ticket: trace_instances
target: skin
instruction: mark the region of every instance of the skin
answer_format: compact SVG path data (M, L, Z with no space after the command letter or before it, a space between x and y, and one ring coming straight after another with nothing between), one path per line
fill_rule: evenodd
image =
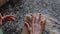
M29 32L29 34L42 34L42 33L45 28L46 23L46 19L44 17L42 20L42 14L38 13L33 13L35 14L31 14L27 15L25 22L25 26L26 26Z
M0 26L2 26L2 22L5 21L14 21L15 19L13 15L10 15L2 16L0 12Z

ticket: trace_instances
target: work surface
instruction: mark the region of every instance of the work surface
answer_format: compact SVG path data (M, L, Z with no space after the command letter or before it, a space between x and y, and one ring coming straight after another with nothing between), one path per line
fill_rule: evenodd
M16 20L15 24L12 24L12 26L10 26L11 23L7 23L4 25L5 27L3 27L3 31L4 31L4 33L9 34L10 33L10 34L17 34L18 33L19 34L21 33L21 29L23 26L24 24L25 15L29 13L41 13L49 17L51 17L57 20L57 22L54 23L54 24L50 24L50 25L54 25L55 24L55 26L52 27L53 31L55 30L55 32L58 32L58 34L59 34L60 31L59 31L60 30L60 22L59 22L60 21L60 12L59 11L60 11L60 0L23 0L23 4L21 5L16 6L15 8L12 9L12 10L9 9L9 10L5 10L5 13L4 14L8 14L12 12L16 19ZM44 31L45 33L44 34L48 34L49 32L48 30ZM17 33L14 30L16 30L16 28L18 28L18 32ZM5 27L9 29L6 29L4 30ZM8 27L6 27L7 25L8 24L9 28ZM7 30L10 29L9 31ZM13 32L10 31L12 30ZM12 29L10 29L11 27ZM17 16L19 16L17 17ZM19 26L17 27L17 26Z

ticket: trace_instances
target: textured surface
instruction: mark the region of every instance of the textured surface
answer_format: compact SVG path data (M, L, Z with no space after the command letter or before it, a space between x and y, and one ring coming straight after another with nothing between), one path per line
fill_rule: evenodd
M49 17L49 18L53 18L53 20L50 20L49 23L48 22L46 27L48 27L46 29L48 30L45 30L43 34L59 34L60 30L60 21L59 23L60 19L60 14L59 16L60 12L60 0L25 0L24 7L24 11L30 13L38 13L38 12L43 14Z
M18 3L17 6L16 6L13 9L10 8L3 11L2 11L4 13L4 15L12 13L15 17L16 18L16 21L14 23L11 23L11 22L10 23L6 23L4 22L4 24L3 24L4 26L1 27L3 28L4 34L19 34L19 33L22 33L20 32L22 27L23 27L24 24L24 19L26 14L28 14L28 13L38 13L38 12L43 14L49 17L51 17L55 19L57 19L57 22L55 22L55 20L53 21L53 24L52 24L52 19L50 23L48 23L49 26L46 27L49 29L49 28L52 28L51 31L45 30L43 34L49 34L50 33L51 34L52 32L54 32L54 31L57 32L57 34L59 34L60 31L60 22L59 22L60 21L60 15L59 14L60 14L60 0L24 0L22 1L23 2L22 5L20 5L21 3ZM18 32L16 31L17 28ZM53 26L51 27L51 26ZM49 26L50 26L50 27Z

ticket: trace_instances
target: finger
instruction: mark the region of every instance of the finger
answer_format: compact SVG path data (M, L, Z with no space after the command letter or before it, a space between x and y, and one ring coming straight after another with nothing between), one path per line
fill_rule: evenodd
M33 24L34 17L33 13L32 15L31 13L32 22Z
M36 23L36 14L34 14L33 19L34 23Z
M12 15L12 17L8 16L4 17L1 19L4 21L15 21L15 19Z
M27 16L26 18L26 22L31 26L32 22L32 20L31 16Z
M33 23L37 23L37 14L35 12L33 15Z
M10 21L15 21L15 18L14 17L10 17Z
M31 31L32 29L29 23L25 22L25 25L28 29L28 31Z
M43 17L45 18L42 20L43 22L44 27L46 24L46 17Z
M28 15L26 18L26 22L29 23L30 21L30 17Z
M2 16L5 17L13 17L15 15L5 15L7 16Z
M5 15L7 16L3 16L2 19L4 20L5 19L15 17L12 15Z
M38 23L41 19L41 14L39 14L39 16Z
M27 22L25 22L25 27L26 25L28 29L30 26Z
M43 25L44 25L44 29L46 24L46 19L45 18Z
M39 12L38 17L37 23L39 23L41 20L41 14Z
M42 30L44 30L45 29L46 21L47 20L44 20L41 26Z
M42 20L39 24L42 26L43 25L43 21Z

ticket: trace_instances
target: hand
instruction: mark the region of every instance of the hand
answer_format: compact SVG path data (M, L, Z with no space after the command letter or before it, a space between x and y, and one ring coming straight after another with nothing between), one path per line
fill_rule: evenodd
M15 21L15 19L13 15L10 15L2 16L0 12L0 26L2 26L2 22L5 21Z
M30 33L31 34L42 34L42 31L45 29L46 21L45 17L41 14L39 13L33 13L35 14L31 14L27 15L25 23Z

